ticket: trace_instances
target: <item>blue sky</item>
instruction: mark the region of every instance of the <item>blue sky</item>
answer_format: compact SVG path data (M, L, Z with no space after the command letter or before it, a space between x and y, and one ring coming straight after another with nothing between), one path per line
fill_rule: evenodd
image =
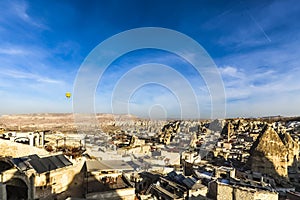
M162 27L178 31L196 40L208 53L216 64L222 76L225 88L227 117L279 115L300 115L299 101L300 97L300 22L300 5L297 0L276 1L219 1L215 0L199 1L145 1L103 1L49 1L15 1L1 0L0 8L0 114L56 112L72 112L72 99L66 99L64 95L66 91L73 91L73 85L82 62L99 43L120 32L139 27ZM152 62L164 64L176 69L188 81L195 92L199 106L201 117L209 117L211 111L210 94L203 80L188 63L172 54L157 50L145 49L127 54L116 60L107 71L97 87L95 105L97 112L111 112L111 101L108 97L120 78L135 66ZM133 91L128 105L130 113L145 117L179 117L180 111L177 96L166 87L158 84L148 84ZM171 84L178 85L178 80L166 71L165 78ZM136 77L157 76L151 72L145 74L137 72ZM184 93L187 88L182 88L180 92ZM123 112L117 109L113 112Z

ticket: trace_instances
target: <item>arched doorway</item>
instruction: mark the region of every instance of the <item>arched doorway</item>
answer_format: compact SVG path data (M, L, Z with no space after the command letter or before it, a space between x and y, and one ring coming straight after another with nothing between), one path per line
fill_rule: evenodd
M28 187L24 181L22 179L18 178L13 178L6 182L6 184L7 200L27 200L28 198Z

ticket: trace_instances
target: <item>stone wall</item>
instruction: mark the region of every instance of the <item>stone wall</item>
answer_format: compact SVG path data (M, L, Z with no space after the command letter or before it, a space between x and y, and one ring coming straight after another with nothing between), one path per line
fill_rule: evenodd
M7 196L6 191L6 186L2 183L0 183L0 199L4 200L4 198L5 200Z
M223 184L219 184L217 187L217 199L220 200L232 200L233 188L228 186L228 185Z
M273 192L263 191L259 191L261 192L256 192L254 197L256 197L253 199L258 200L278 200L278 198L279 198L277 193Z
M228 186L229 185L217 183L216 181L212 181L214 182L210 182L208 187L209 187L208 193L208 197L211 198L221 200L232 200L232 198L233 188Z
M98 199L115 200L134 200L135 198L135 189L133 188L126 188L124 189L119 189L105 192L91 193L90 193L86 195L86 199Z
M0 180L6 182L14 178L20 179L27 185L28 189L28 196L33 198L42 200L58 199L65 199L69 196L78 197L83 197L84 193L84 172L83 167L84 162L82 161L70 166L51 171L47 173L39 174L35 174L33 170L30 170L25 173L21 173L16 169L11 169L4 172L0 175ZM0 187L0 195L4 195L1 192L1 184Z
M262 190L248 188L240 186L235 186L218 182L214 181L209 183L208 197L215 199L222 200L262 200L260 199L267 200L278 200L278 193Z
M84 172L83 167L84 161L83 161L74 164L74 165L62 168L55 170L49 172L51 173L45 173L35 176L35 198L44 199L42 198L47 197L51 199L56 198L61 199L65 199L69 195L77 197L82 197L84 193ZM58 194L63 193L63 191L65 196L59 195L55 195Z
M251 191L246 189L239 188L235 188L234 190L233 197L234 195L233 199L249 200L256 200L255 195L255 191Z

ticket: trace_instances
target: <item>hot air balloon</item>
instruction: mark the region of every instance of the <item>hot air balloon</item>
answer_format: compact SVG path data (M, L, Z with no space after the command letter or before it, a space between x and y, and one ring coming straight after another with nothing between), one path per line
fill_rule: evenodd
M66 92L65 96L67 96L65 97L69 99L71 97L71 93L70 92Z

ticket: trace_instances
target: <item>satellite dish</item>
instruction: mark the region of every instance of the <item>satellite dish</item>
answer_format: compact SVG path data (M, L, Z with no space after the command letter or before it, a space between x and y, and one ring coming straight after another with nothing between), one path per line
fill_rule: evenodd
M71 93L70 92L66 92L65 96L67 96L65 97L69 99L71 97Z

